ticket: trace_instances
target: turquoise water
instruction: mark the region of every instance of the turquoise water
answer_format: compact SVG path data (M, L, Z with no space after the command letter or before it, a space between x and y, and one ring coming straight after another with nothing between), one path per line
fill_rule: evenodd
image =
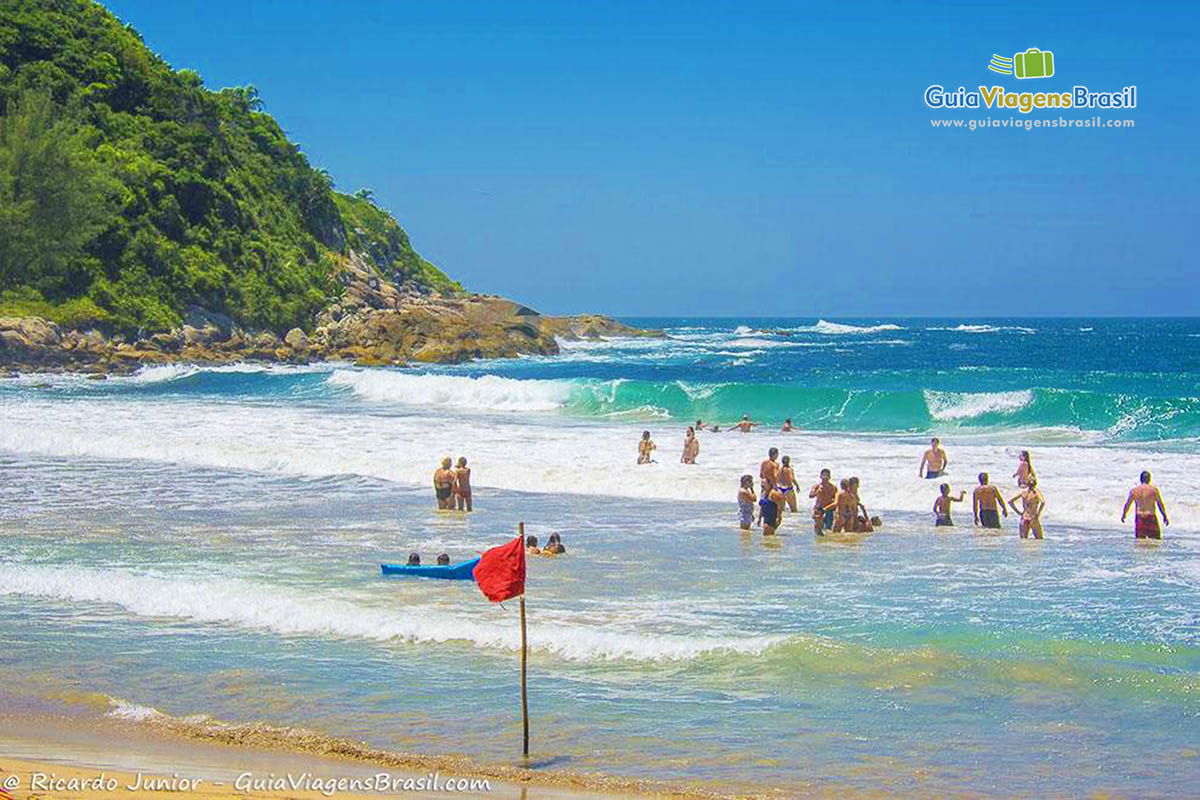
M923 793L1192 796L1200 770L1200 542L1194 527L1196 322L853 322L857 332L795 321L668 321L673 339L573 345L562 356L414 371L335 368L236 370L165 369L103 382L35 376L0 382L0 632L0 702L12 708L138 719L154 713L295 725L392 748L513 762L519 741L515 605L490 606L469 584L383 580L376 566L414 551L463 558L508 538L519 520L540 536L562 531L569 556L530 563L532 745L541 768L613 773L745 792L829 787ZM854 541L818 541L793 517L776 543L735 530L732 503L737 475L753 470L771 443L791 454L804 480L823 465L863 478L865 502L887 518L883 532ZM1031 446L1048 501L1046 542L931 528L929 486L916 477L916 461L930 431L946 439L956 489L984 467L1009 491L1016 448ZM1175 521L1161 545L1135 546L1118 512L1140 468L1154 468ZM441 452L471 457L477 490L475 515L437 514L424 487ZM704 434L696 467L677 464L681 424L698 415L731 422L745 410L771 423L791 415L805 433ZM644 427L660 441L659 464L633 467L634 441ZM1133 342L1139 369L1117 369ZM969 323L997 330L936 331Z

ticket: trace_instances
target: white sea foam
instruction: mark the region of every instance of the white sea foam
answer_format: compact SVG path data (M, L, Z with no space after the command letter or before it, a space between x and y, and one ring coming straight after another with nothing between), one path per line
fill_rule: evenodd
M285 636L311 636L419 643L459 643L483 649L516 652L520 642L509 613L480 599L476 604L464 603L471 611L454 612L437 605L373 605L356 598L319 595L282 586L236 579L208 579L191 575L167 576L136 572L50 565L1 565L0 570L0 595L22 595L115 606L135 616L180 619L195 623L261 630ZM610 622L584 626L566 617L532 624L529 629L530 648L572 661L680 661L715 652L757 653L782 640L783 636L707 636L661 635L652 630L624 630ZM109 713L142 720L155 714L154 709L120 704Z
M916 436L807 433L783 437L775 430L758 430L750 434L702 433L698 465L680 465L678 449L686 422L649 424L620 417L587 420L560 414L514 414L502 425L481 422L479 410L423 409L407 416L376 412L373 402L349 416L315 404L235 404L204 398L150 404L135 398L82 396L67 402L35 392L0 395L0 452L72 458L128 459L299 476L361 475L411 486L428 486L430 473L445 454L469 456L476 487L528 492L728 503L738 475L755 471L768 445L780 445L803 477L828 465L836 475L861 475L866 505L886 511L928 512L928 485L914 477L923 442ZM1140 470L1150 468L1171 493L1172 509L1180 524L1200 517L1200 474L1195 454L1134 446L1101 446L1105 434L1064 428L977 429L957 424L975 414L1010 412L1028 401L1025 392L992 396L953 395L931 404L941 416L934 421L951 456L953 485L968 488L978 470L989 470L997 483L1015 467L1017 449L1032 446L1049 503L1048 522L1058 519L1113 526L1113 510L1096 501L1100 496L1121 503ZM648 427L659 444L658 463L633 470L638 436ZM598 385L592 392L616 391L614 385Z
M742 337L725 342L723 346L730 348L762 349L767 348L785 348L796 347L797 343L784 340L775 340L752 337Z
M989 393L974 393L940 392L925 390L924 395L926 404L933 419L940 421L956 421L975 418L988 414L1008 414L1028 406L1033 400L1033 392L1029 390Z
M797 330L829 335L859 335L890 331L904 330L901 326L889 323L866 326L861 326L832 322L821 319L814 325L809 327L795 329Z
M988 333L1011 332L1026 334L1034 334L1038 331L1034 329L1022 326L995 326L987 324L962 324L952 327L930 327L925 329L929 331L944 331L966 333Z
M110 707L105 715L112 718L142 722L164 717L163 713L154 708L137 704L118 698L110 698Z
M519 380L489 375L472 377L431 374L412 374L389 370L360 370L338 369L327 378L330 385L348 388L364 399L432 409L447 409L489 411L552 411L563 407L570 396L571 384L565 381L543 380Z

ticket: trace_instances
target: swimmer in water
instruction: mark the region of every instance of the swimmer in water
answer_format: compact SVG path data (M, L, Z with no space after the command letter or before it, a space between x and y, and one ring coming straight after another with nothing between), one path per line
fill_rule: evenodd
M1151 483L1151 472L1143 471L1140 476L1140 482L1129 494L1122 513L1121 522L1125 522L1131 506L1135 506L1135 539L1161 539L1161 530L1156 512L1161 512L1164 525L1169 525L1169 519L1159 489Z
M1031 462L1031 457L1028 450L1022 450L1019 454L1018 464L1013 476L1016 480L1017 486L1023 488L1028 486L1030 481L1035 475Z
M760 424L751 420L748 414L744 414L740 421L728 427L738 429L741 433L746 433L750 432L752 428Z
M782 459L777 474L777 485L779 490L784 496L788 507L794 514L797 510L797 498L795 474L790 461L790 457L785 455Z
M754 520L754 510L757 499L754 489L753 476L746 474L741 477L737 500L738 504L738 515L739 527L743 530L750 530Z
M760 514L762 522L763 535L775 535L781 525L782 519L782 508L785 501L784 495L774 486L769 487L764 480L763 485L763 496L760 501Z
M939 478L945 471L948 464L948 457L945 451L941 446L939 438L933 437L931 441L931 447L923 454L919 469L919 475L923 475L927 479Z
M455 485L455 474L452 468L452 459L447 456L442 459L440 468L436 470L433 476L433 481L438 510L444 510L453 509L453 496Z
M978 476L979 485L973 491L973 512L975 525L987 528L996 529L1001 529L1000 512L1006 519L1008 511L1007 506L998 489L989 483L988 473L982 471Z
M457 510L472 512L472 492L470 482L471 469L469 468L465 457L459 457L455 471L455 500Z
M690 426L686 429L681 462L685 464L695 464L699 451L699 443L694 426Z
M951 505L955 502L962 502L965 497L965 489L956 497L950 496L950 486L946 483L940 484L940 494L933 505L933 509L935 516L935 526L953 526L951 514Z
M809 497L814 499L813 517L815 534L823 536L825 530L832 529L835 521L835 510L831 507L834 502L837 494L837 486L831 482L831 471L827 469L822 469L819 476L819 482L810 489Z
M639 465L652 463L652 454L656 447L655 443L651 440L650 433L647 429L643 433L638 446L638 457L637 462Z
M1019 527L1019 534L1022 539L1028 538L1031 532L1035 539L1042 539L1044 534L1040 518L1046 504L1044 496L1038 488L1037 477L1031 477L1028 486L1020 493L1008 501L1014 511L1021 514L1021 519ZM1017 509L1016 504L1017 499L1022 501L1022 509Z

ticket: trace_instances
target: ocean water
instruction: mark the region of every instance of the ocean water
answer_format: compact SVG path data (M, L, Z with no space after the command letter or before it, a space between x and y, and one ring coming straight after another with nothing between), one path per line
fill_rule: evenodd
M562 355L419 369L361 369L345 366L147 369L129 379L26 375L0 383L0 704L140 721L157 714L291 725L398 750L465 754L484 762L514 762L520 738L515 605L491 606L468 584L380 578L378 562L447 552L455 561L508 539L522 520L535 535L562 532L569 555L529 563L532 742L540 769L606 773L737 792L833 789L925 793L1190 796L1200 778L1200 447L1200 320L635 320L667 330L667 338L564 343ZM863 502L887 521L880 533L851 540L817 541L802 515L788 518L777 541L735 529L735 487L773 444L790 456L804 483L822 467L861 477ZM967 507L954 531L932 529L933 486L916 475L928 436L940 435L951 457L949 483L968 490L981 469L1009 493L1018 450L1030 448L1047 501L1045 542L975 532ZM1126 494L1142 468L1152 469L1174 520L1161 544L1136 545L1118 517ZM477 511L470 516L435 512L427 485L443 453L471 459ZM746 412L764 423L752 433L702 433L699 464L679 464L683 428L698 417L727 426ZM658 463L635 467L637 437L648 428L659 444ZM803 431L779 433L784 416Z

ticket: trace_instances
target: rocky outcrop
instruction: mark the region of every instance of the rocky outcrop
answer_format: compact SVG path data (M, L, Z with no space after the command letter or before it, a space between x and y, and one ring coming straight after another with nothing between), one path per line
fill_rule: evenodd
M271 332L241 330L229 317L197 307L189 308L181 328L130 340L119 335L107 336L96 330L65 330L41 318L0 318L0 366L30 370L69 370L122 373L132 371L144 364L180 362L206 364L251 361L298 363L326 360L351 361L364 365L396 365L410 363L456 363L472 360L558 353L558 340L624 336L661 336L662 332L639 330L598 314L569 317L544 316L526 306L501 297L460 293L447 297L411 282L395 283L363 255L352 251L336 278L344 287L338 300L319 313L312 330L290 329L282 339Z

